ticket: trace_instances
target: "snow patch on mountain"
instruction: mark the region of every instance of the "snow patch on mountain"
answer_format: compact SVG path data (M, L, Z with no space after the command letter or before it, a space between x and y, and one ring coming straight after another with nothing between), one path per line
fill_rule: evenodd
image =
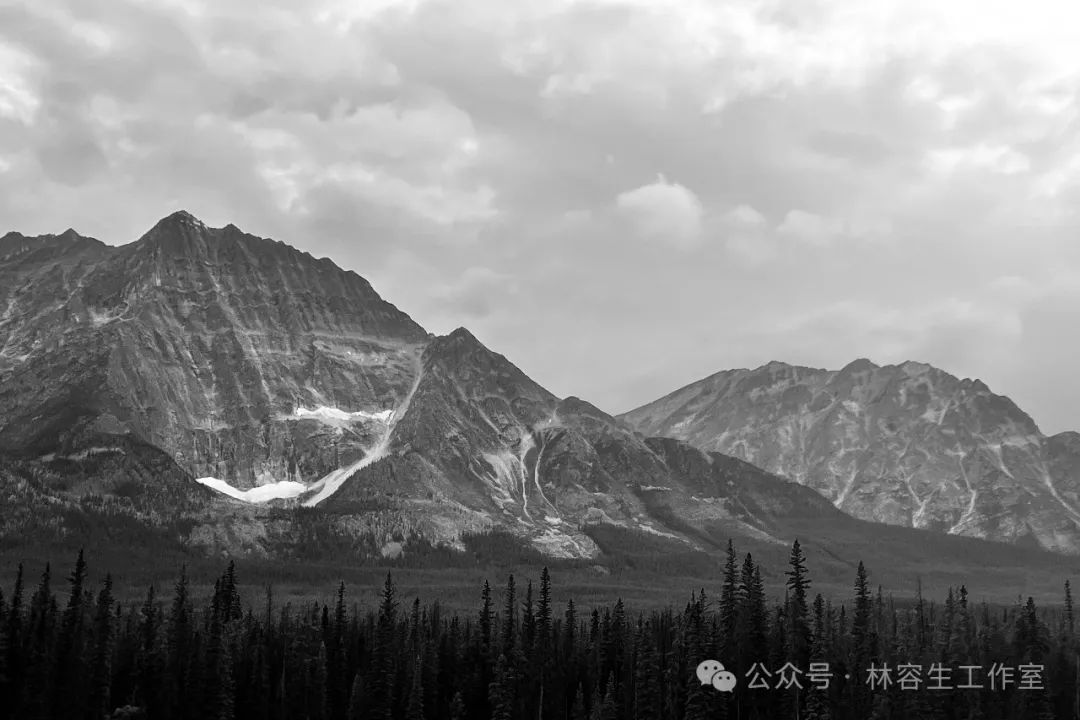
M223 494L248 503L261 503L277 499L290 499L298 496L307 490L307 486L302 483L294 481L282 481L259 486L246 490L241 490L231 485L227 481L211 477L195 478L197 482Z
M298 407L294 410L293 417L303 419L312 419L327 425L337 427L342 427L351 423L365 421L375 421L383 423L389 423L394 414L394 410L390 409L375 412L365 411L348 411L335 407L323 406L312 408Z
M302 503L306 507L314 507L336 493L346 481L356 473L387 455L393 430L398 419L404 417L421 381L423 374L423 367L421 358L419 354L414 357L415 369L414 380L406 396L397 408L386 415L385 428L379 440L362 459L346 467L333 471L311 485L309 490L315 491L315 495Z
M680 537L672 533L659 530L651 525L643 522L637 522L637 528L649 534L650 534L671 539L682 540Z
M375 421L383 424L384 428L378 440L361 459L348 465L334 470L310 484L295 481L269 482L245 491L237 489L226 482L212 477L196 479L201 483L230 496L248 502L265 502L272 499L291 499L310 494L301 504L306 507L314 507L337 492L346 481L356 473L387 455L393 422L406 408L419 382L419 374L409 394L398 410L368 411L348 411L329 406L319 406L312 408L297 407L292 416L301 419L312 419L330 426L343 428L354 422Z
M124 449L120 447L110 446L92 446L75 453L63 455L59 455L56 453L50 453L40 456L39 459L44 462L52 462L58 459L67 460L84 460L90 457L106 454L124 454Z

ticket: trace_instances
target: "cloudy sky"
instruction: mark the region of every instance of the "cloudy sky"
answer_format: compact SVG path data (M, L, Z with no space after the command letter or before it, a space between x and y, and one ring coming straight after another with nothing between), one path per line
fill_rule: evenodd
M0 5L0 226L32 234L75 229L113 244L130 243L162 216L183 207L213 226L229 224L289 243L365 275L381 293L435 333L463 325L559 395L578 394L613 412L626 410L716 370L782 361L837 369L858 356L886 364L914 358L984 382L1026 408L1046 432L1080 427L1080 162L1078 10L1050 0L798 0L316 0L10 0Z

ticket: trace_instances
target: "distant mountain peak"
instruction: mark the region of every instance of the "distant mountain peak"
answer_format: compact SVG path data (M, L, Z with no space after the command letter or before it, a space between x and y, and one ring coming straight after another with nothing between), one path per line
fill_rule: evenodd
M437 355L452 355L456 356L471 355L477 352L502 357L489 348L474 335L471 331L464 327L458 327L449 333L439 336L432 336L428 350L428 354Z
M132 245L136 247L146 247L178 255L198 254L205 249L206 243L213 231L187 211L179 210L161 219Z
M180 209L168 215L159 222L182 223L196 224L201 226L205 226L205 224L190 212L186 210Z
M1031 418L1008 398L994 393L980 380L958 378L927 363L910 360L882 367L860 358L838 372L816 373L761 371L749 377L713 375L618 417L640 432L682 439L705 450L728 453L820 491L840 508L862 519L1011 542L1034 542L1046 548L1080 554L1080 434L1045 437Z
M463 326L446 335L435 337L428 342L422 354L422 361L426 370L433 370L434 374L457 378L458 387L462 387L474 382L492 392L497 388L508 397L532 397L546 404L555 404L559 399L535 382L505 356L487 347Z
M986 393L991 392L989 387L980 379L976 378L963 378L961 381L962 386L972 388L979 392L983 392Z
M28 262L32 263L47 262L63 258L70 262L79 262L79 258L86 259L86 253L95 256L111 249L102 242L94 238L82 235L70 228L61 233L30 236L14 231L8 232L0 238L0 260L7 262Z
M732 373L743 373L748 372L756 374L767 373L782 375L786 376L793 375L802 375L806 373L811 373L828 372L821 368L785 362L777 360L772 360L753 369L725 370L714 374L719 378Z
M62 240L66 241L85 240L95 240L93 238L83 235L74 229L70 227L60 233L54 234L45 234L36 236L26 235L17 231L9 231L0 237L0 242L9 242L33 240Z
M866 358L859 358L849 363L840 370L840 374L852 373L866 371L872 371L880 369L878 365Z
M919 375L928 373L935 370L933 366L927 363L913 360L907 360L899 365L899 368L912 375Z
M479 343L478 339L466 328L463 325L458 327L445 336L448 341L460 342L468 342Z
M58 235L54 236L59 245L67 246L98 245L105 245L100 240L80 233L73 228L69 228Z
M502 357L482 344L466 327L459 327L445 335L437 336L432 339L425 352L425 356L444 358L452 357L457 358L462 358L478 354L489 355L493 357Z

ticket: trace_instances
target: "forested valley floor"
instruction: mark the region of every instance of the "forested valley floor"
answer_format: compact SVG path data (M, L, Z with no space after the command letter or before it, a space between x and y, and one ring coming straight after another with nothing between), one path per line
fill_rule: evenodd
M206 600L198 600L184 571L169 588L144 587L142 602L124 603L109 576L91 588L87 568L94 560L80 552L69 573L60 577L53 566L19 567L14 585L0 589L0 716L20 719L307 720L597 720L832 719L1046 720L1078 717L1077 647L1070 585L1063 581L1061 602L1052 607L1019 597L1012 607L974 603L962 585L933 600L914 587L911 598L898 599L874 589L868 570L860 562L847 597L818 595L799 542L791 546L783 597L767 597L759 563L730 544L717 589L685 588L685 600L667 609L639 611L619 600L587 609L559 596L557 582L545 568L534 578L508 576L478 587L472 612L449 611L434 598L403 598L388 573L377 607L362 607L351 601L344 582L322 602L286 603L268 586L261 603L243 603L234 564L224 569ZM714 687L716 665L698 668L705 660L717 660L738 682L730 693Z

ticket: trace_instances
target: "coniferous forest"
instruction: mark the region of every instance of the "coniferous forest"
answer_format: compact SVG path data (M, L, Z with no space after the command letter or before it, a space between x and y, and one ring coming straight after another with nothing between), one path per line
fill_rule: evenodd
M848 598L826 598L812 592L812 577L797 541L792 545L783 598L767 598L755 559L729 546L724 570L714 589L697 589L668 610L640 613L617 600L605 607L577 608L570 598L556 604L554 581L545 568L536 580L511 577L477 588L475 613L450 616L437 603L399 597L389 573L377 608L352 605L343 583L329 602L298 606L277 603L270 587L262 607L243 606L233 564L217 579L209 602L196 604L185 573L165 592L149 587L141 604L118 604L110 578L91 588L82 552L67 577L55 577L49 565L34 579L20 566L16 582L0 595L0 717L33 720L163 719L463 720L761 719L850 720L905 718L964 720L1077 718L1077 652L1071 591L1066 580L1061 604L1041 609L1031 598L1007 608L972 602L962 585L941 598L924 598L917 586L903 602L873 589L867 570L859 563ZM698 664L716 659L738 678L734 692L722 692L699 679Z

